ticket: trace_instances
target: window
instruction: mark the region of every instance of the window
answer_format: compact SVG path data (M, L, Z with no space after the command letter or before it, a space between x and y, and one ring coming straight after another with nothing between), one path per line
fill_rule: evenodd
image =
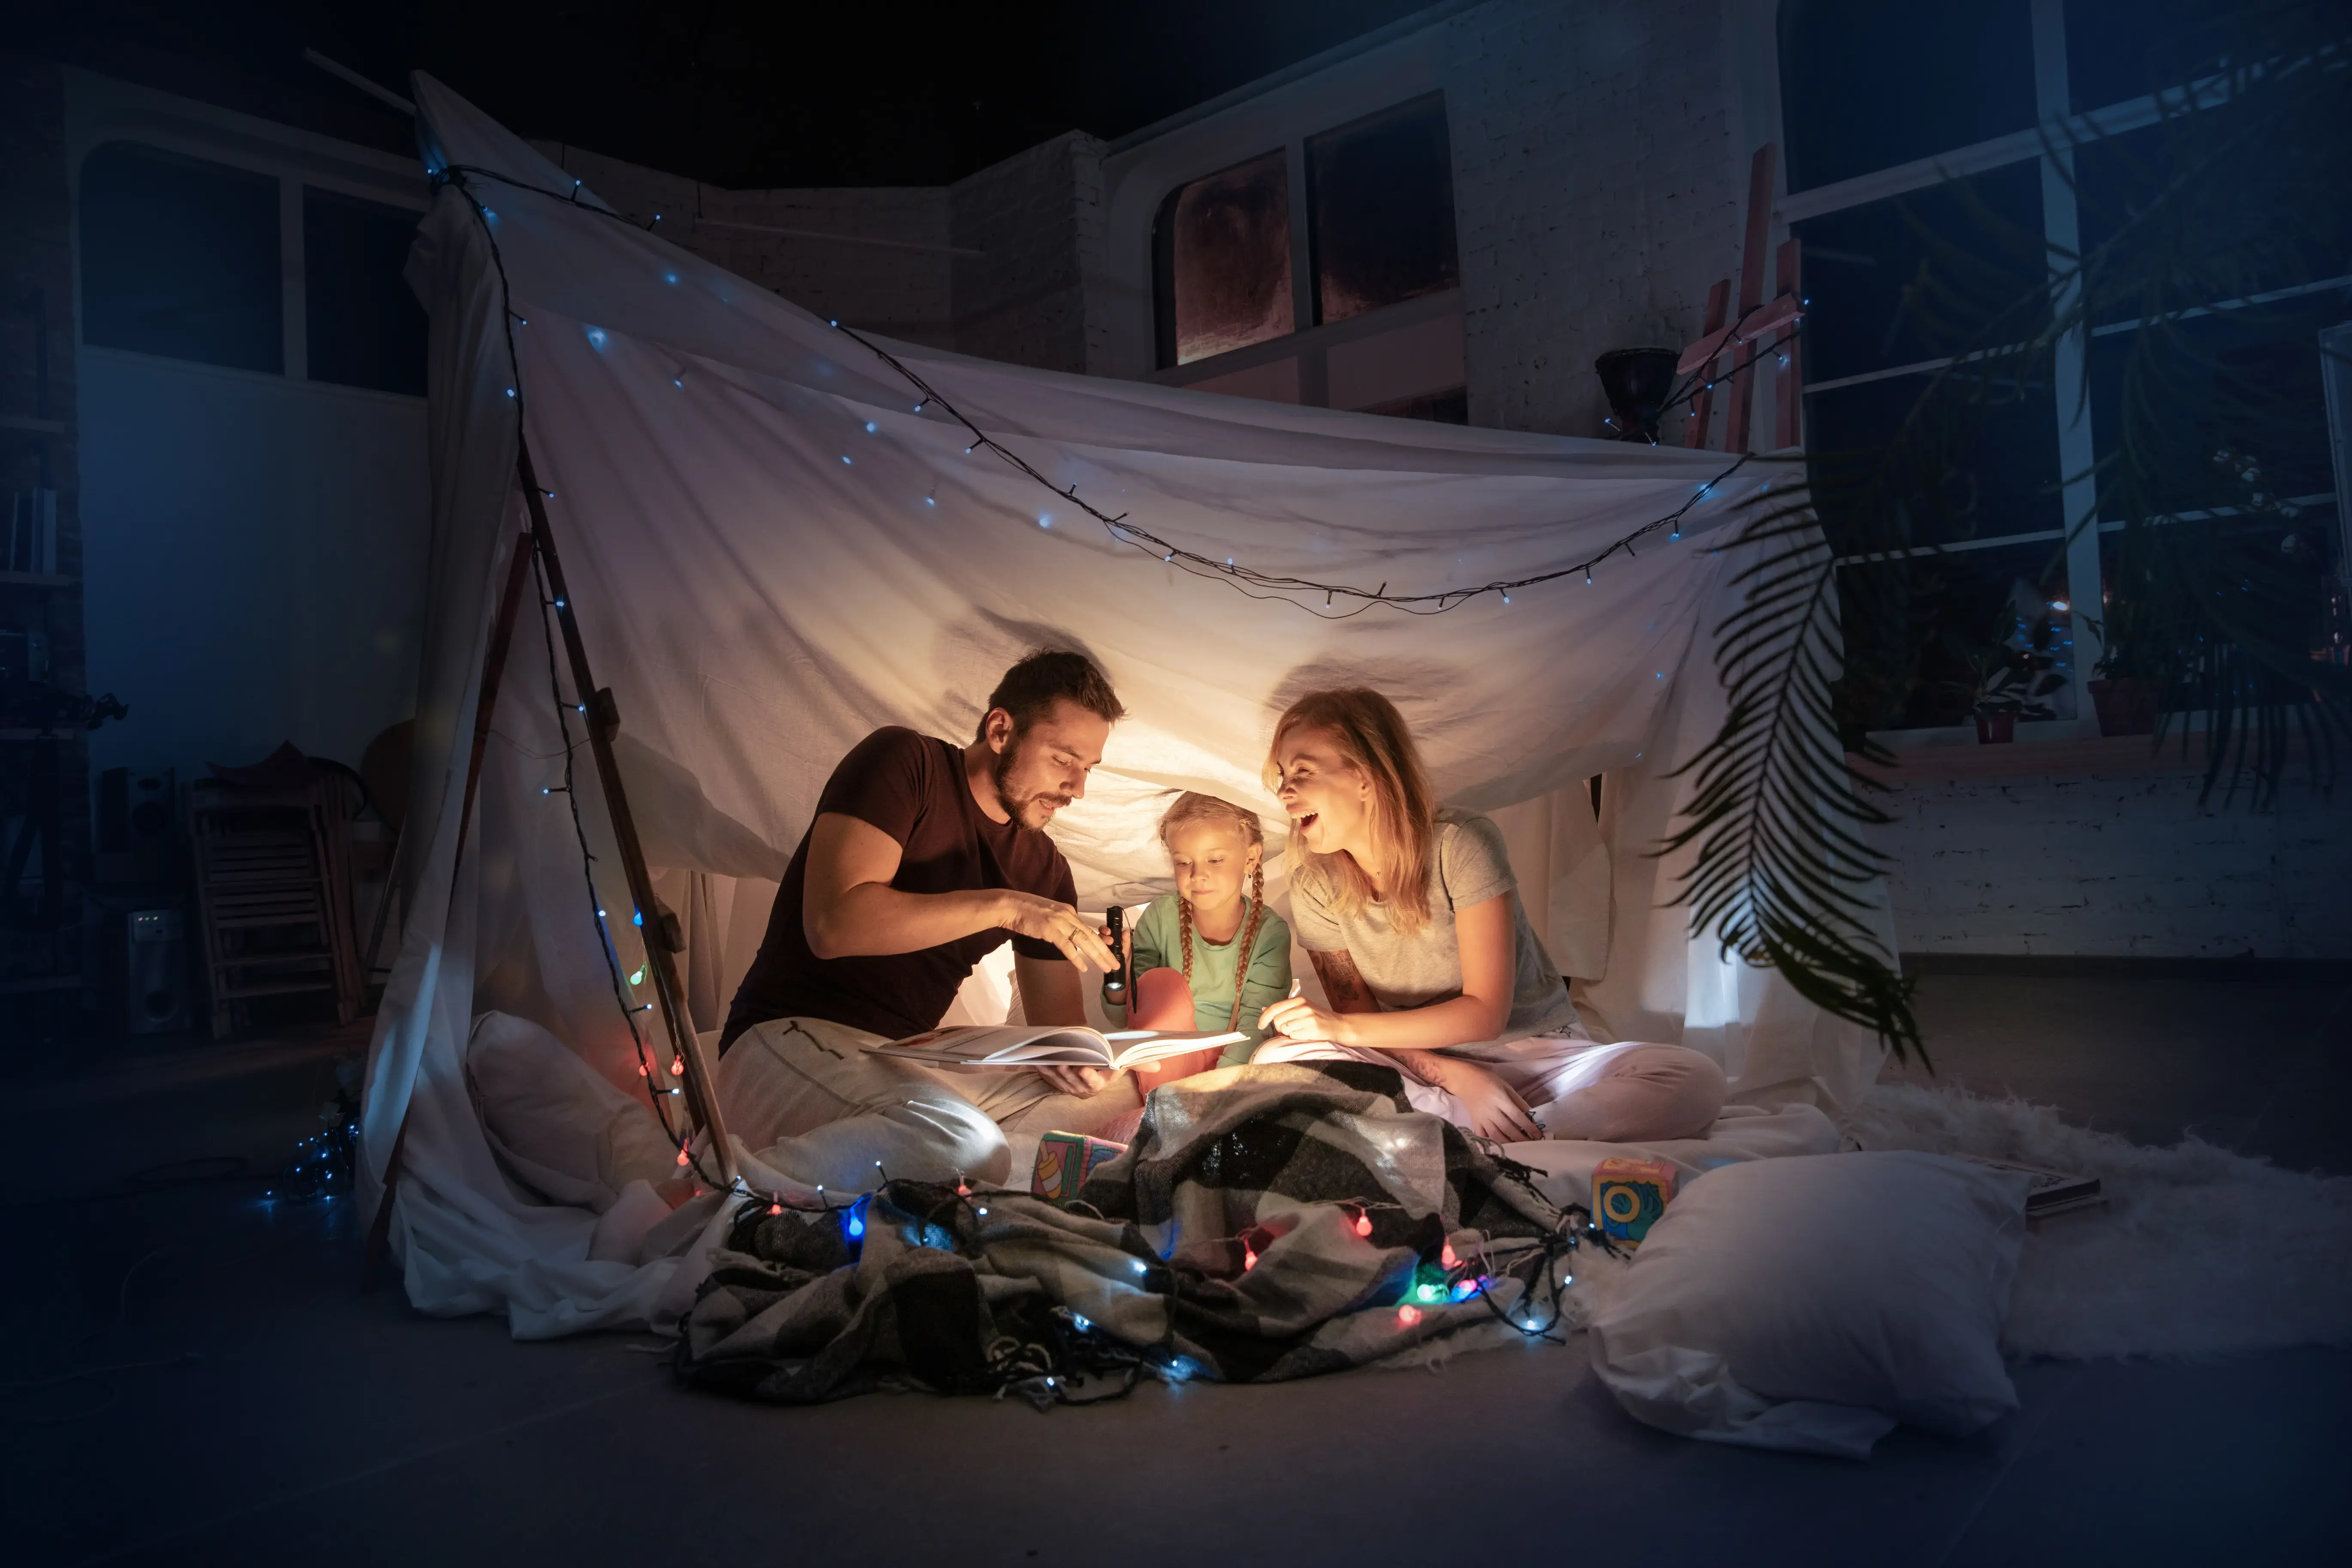
M2146 96L2158 88L2197 79L2216 64L2210 34L2210 23L2242 0L2065 0L2064 24L2071 108L2080 112Z
M2151 120L2150 85L2189 80L2220 59L2224 0L1953 0L1896 7L1864 0L1788 0L1780 12L1780 67L1794 235L1802 241L1807 291L1807 446L1818 458L1885 440L1955 352L1986 342L1984 310L2028 299L2047 267L2042 240L2093 254L2133 219L2169 178L2168 128L2160 121L2092 142L2046 166L2038 144L2011 133L2090 108ZM2166 299L2160 307L2189 314L2174 340L2147 339L2128 309L2106 310L2087 330L2088 419L2079 418L2072 388L2000 387L1975 434L1975 486L1959 526L1917 539L1948 549L1919 567L1923 591L1891 621L1882 564L1849 559L1839 572L1855 668L1873 668L1872 651L1909 655L1916 677L1900 690L1848 689L1848 722L1876 730L1931 730L1965 721L1969 656L1997 641L2046 654L2068 683L2046 700L2057 719L2081 713L2071 605L2116 612L2118 519L2103 511L2097 534L2069 540L2090 506L2078 487L2071 518L2061 481L2114 459L2128 435L2153 489L2142 502L2158 514L2227 507L2245 497L2243 476L2216 466L2215 453L2261 451L2263 489L2303 510L2252 544L2320 573L2330 566L2336 500L2323 421L2316 334L2352 307L2352 278L2315 279L2308 260L2284 247L2265 255L2244 244L2245 214L2224 214L2208 227L2229 250L2231 299ZM1919 182L1879 174L1937 153L1982 171L1967 180ZM2161 351L2163 396L2125 409L2126 367ZM1832 543L1853 526L1824 508ZM1944 287L1919 291L1923 263ZM2047 322L2020 320L2011 342Z
M2031 128L2036 120L2030 0L1788 0L1779 15L1779 47L1789 190L1808 190Z
M1164 201L1154 232L1161 364L1181 365L1286 334L1295 330L1286 155L1278 150L1181 186Z
M1442 97L1433 95L1308 139L1306 144L1318 322L1336 322L1380 308L1459 285L1449 142Z
M1228 394L1448 422L1468 422L1450 144L1444 97L1433 92L1307 135L1238 164L1187 182L1166 195L1152 231L1158 380Z
M118 142L99 147L84 161L80 195L82 327L84 342L97 345L271 374L284 370L278 183L272 177L140 145Z
M307 187L302 204L308 375L311 380L422 396L425 390L425 315L402 277L419 215L413 211Z

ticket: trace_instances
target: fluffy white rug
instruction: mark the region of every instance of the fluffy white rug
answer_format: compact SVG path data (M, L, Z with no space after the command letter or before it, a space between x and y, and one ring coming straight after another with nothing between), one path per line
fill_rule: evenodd
M1881 1085L1872 1090L1848 1126L1864 1147L1974 1154L2099 1175L2107 1202L2040 1221L2027 1240L2014 1289L2004 1346L2011 1352L2085 1360L2128 1356L2183 1357L2352 1341L2352 1178L2293 1173L2192 1138L2168 1150L2137 1146L2116 1136L2066 1125L2051 1108L1971 1096L1951 1088Z

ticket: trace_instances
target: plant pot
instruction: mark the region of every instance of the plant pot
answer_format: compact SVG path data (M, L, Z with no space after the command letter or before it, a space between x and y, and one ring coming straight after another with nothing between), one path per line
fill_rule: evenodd
M1975 720L1979 743L2009 743L2014 741L2016 716L2010 711L1990 714L1977 714Z
M2146 735L2154 732L2156 713L2155 692L2138 678L2095 679L2088 683L2103 736Z

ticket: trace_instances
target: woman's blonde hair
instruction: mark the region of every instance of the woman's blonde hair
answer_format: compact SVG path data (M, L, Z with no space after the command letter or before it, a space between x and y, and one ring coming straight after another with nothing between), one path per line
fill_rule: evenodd
M1428 883L1435 843L1435 803L1427 774L1402 715L1385 696L1364 687L1309 692L1293 702L1278 720L1264 775L1268 790L1278 791L1283 777L1279 759L1285 737L1303 729L1325 730L1334 736L1343 757L1362 772L1370 784L1370 814L1380 884L1386 887L1391 920L1398 931L1414 931L1429 920ZM1309 853L1294 833L1289 850L1294 869L1311 866L1329 881L1336 909L1350 913L1373 898L1374 878L1347 852L1327 856Z
M1236 951L1236 987L1229 1028L1241 1028L1242 1001L1255 944L1265 910L1262 826L1256 814L1219 797L1195 792L1184 792L1160 818L1158 831L1164 847L1172 849L1171 837L1177 829L1200 822L1227 826L1241 834L1244 846L1260 849L1259 863L1251 869L1250 911ZM1189 988L1192 979L1193 951L1193 912L1189 901L1179 895L1178 915L1182 973Z

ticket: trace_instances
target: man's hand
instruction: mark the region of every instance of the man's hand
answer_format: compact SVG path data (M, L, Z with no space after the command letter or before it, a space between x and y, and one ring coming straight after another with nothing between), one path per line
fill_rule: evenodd
M1258 1026L1289 1039L1346 1045L1356 1044L1346 1015L1319 1008L1303 997L1295 996L1276 1001L1261 1011Z
M1061 1093L1084 1098L1090 1098L1105 1089L1118 1075L1103 1069L1085 1067L1041 1066L1035 1069Z
M1005 905L999 925L1016 933L1052 943L1078 969L1110 973L1118 966L1109 948L1072 906L1040 896L1007 889L999 894Z
M1480 1064L1431 1053L1413 1053L1415 1075L1449 1093L1464 1105L1472 1131L1498 1142L1542 1140L1545 1134L1535 1122L1524 1100L1491 1069Z

